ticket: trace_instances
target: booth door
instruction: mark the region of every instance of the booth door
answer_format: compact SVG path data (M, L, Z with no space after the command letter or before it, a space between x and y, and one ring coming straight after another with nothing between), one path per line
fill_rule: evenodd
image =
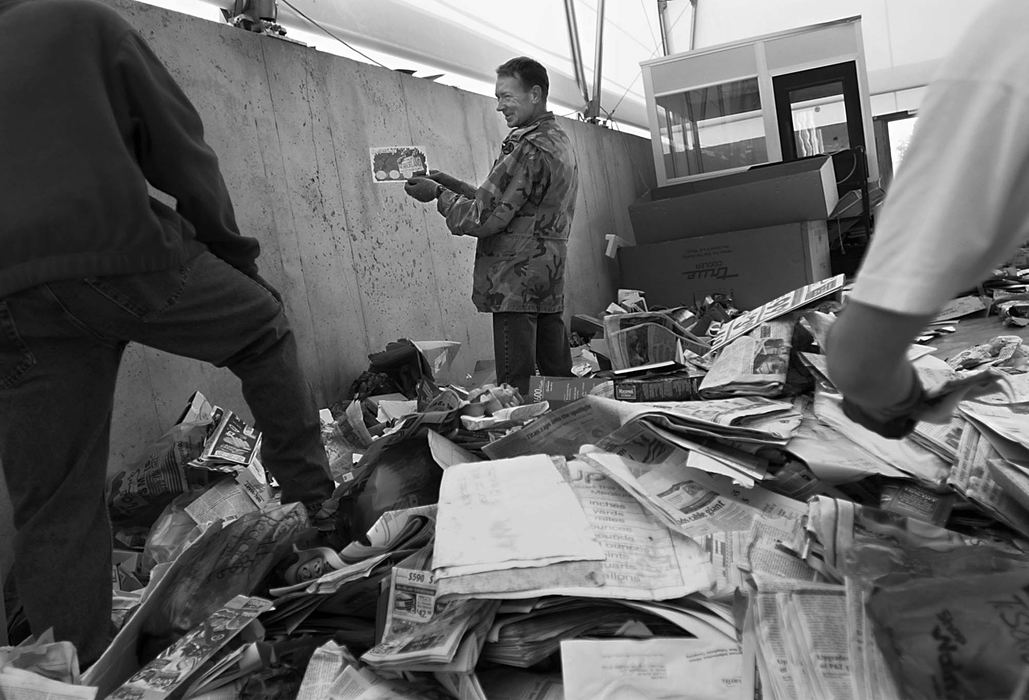
M822 154L828 155L860 147L865 147L856 66L854 61L773 77L773 90L784 162Z

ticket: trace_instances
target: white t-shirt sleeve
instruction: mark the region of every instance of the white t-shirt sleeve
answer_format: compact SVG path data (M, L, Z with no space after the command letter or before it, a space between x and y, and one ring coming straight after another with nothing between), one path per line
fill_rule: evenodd
M973 287L1029 237L1029 93L1003 80L974 80L964 79L943 79L930 87L908 151L890 190L851 297L871 306L908 314L932 314L957 293Z

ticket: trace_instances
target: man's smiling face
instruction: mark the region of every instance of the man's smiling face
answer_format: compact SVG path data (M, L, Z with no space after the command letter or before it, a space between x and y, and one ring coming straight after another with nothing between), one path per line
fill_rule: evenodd
M536 117L540 102L539 87L535 86L527 91L517 76L498 76L496 83L497 111L503 114L509 128L516 128L528 124Z

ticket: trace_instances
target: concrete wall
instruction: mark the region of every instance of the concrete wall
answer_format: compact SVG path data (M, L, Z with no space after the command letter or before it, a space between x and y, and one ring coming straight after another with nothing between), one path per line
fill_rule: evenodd
M476 312L470 300L474 238L452 238L434 208L408 198L399 186L371 182L368 147L411 144L426 146L431 165L477 184L486 176L506 128L491 99L315 51L283 40L257 35L128 0L106 0L140 30L193 101L205 121L207 140L218 153L243 232L261 240L261 273L282 291L299 340L302 362L321 406L339 398L367 365L367 354L398 338L458 340L463 346L455 369L462 377L478 359L492 358L490 317ZM567 273L567 313L599 313L613 297L616 281L614 263L603 257L604 235L611 232L633 241L626 206L655 182L649 141L564 119L578 156L581 180ZM112 438L111 470L134 460L173 422L192 390L199 389L215 402L249 416L234 377L226 371L142 347L130 345L120 374ZM0 567L8 562L10 529L6 491L0 490Z

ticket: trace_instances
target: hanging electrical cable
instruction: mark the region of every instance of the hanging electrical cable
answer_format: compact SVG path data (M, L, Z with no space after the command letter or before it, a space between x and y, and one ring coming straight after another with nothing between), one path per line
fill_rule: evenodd
M290 8L296 14L323 32L327 35L369 61L381 67L391 70L389 67L360 50L303 12L288 0L281 0L283 4Z

